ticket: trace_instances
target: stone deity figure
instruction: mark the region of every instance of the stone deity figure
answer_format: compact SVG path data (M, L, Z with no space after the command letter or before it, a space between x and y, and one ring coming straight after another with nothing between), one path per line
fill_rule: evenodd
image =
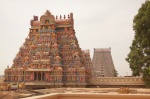
M46 81L49 81L49 75L50 74L46 73Z
M60 56L56 56L55 60L56 58L56 62L60 62L61 59Z
M33 16L34 20L34 21L38 21L38 16Z

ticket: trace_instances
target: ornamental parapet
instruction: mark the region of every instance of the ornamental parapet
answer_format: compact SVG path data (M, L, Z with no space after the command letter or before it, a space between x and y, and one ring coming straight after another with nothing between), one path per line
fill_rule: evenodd
M96 77L91 79L90 78L90 83L93 85L144 85L143 79L140 77Z
M40 60L34 60L32 61L34 65L35 64L41 63L45 64L49 64L51 62L49 61L51 60L47 59L42 60L44 59Z
M29 85L46 85L44 86L49 85L63 85L63 83L55 82L51 81L53 82L45 82L47 81L43 82L38 82L34 81L36 82L27 82L24 84L28 86Z
M53 71L50 69L29 69L31 68L27 69L27 71L42 71L40 72L45 71Z
M37 32L44 33L51 32L55 32L56 33L58 31L54 30L40 30Z
M85 82L81 83L83 82L78 83L80 82L67 82L69 83L65 83L65 85L86 85L86 83Z

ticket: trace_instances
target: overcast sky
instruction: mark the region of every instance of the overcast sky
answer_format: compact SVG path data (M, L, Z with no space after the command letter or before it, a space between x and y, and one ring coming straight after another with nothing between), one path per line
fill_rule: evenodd
M83 49L90 49L91 57L92 59L93 55L93 48L107 48L111 47L111 52L115 67L118 72L120 76L131 75L131 72L129 68L129 64L125 60L129 52L129 48L131 44L134 37L134 32L132 28L133 20L134 16L138 13L138 9L142 6L140 5L146 1L144 0L0 0L0 67L1 65L0 75L4 74L4 70L7 66L7 65L11 66L14 58L19 50L20 46L24 43L25 39L28 35L30 26L30 21L34 15L40 16L44 14L46 10L50 10L54 16L59 15L67 15L73 11L76 35L78 39L80 47Z

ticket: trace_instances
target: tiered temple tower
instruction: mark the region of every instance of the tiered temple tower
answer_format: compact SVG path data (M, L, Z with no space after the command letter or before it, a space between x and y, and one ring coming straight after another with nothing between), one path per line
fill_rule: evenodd
M95 75L97 77L114 77L114 72L115 68L113 62L111 54L111 49L109 48L94 48L94 53L92 61L94 69Z
M20 48L20 49L15 58L13 61L13 65L9 68L9 66L5 71L5 81L8 82L24 82L28 86L33 86L37 87L41 86L56 87L64 86L75 87L82 87L86 85L86 76L87 72L85 68L85 63L81 49L79 46L77 39L75 35L74 24L73 13L69 13L71 14L66 17L64 14L63 19L61 15L60 16L59 20L57 15L56 18L47 10L45 14L41 16L39 21L37 16L34 16L32 20L31 21L31 27L29 31L29 33L24 43ZM92 71L87 71L90 72Z
M83 58L85 62L86 74L86 81L89 85L90 82L89 82L92 77L94 77L94 70L92 62L90 56L90 50L82 50Z

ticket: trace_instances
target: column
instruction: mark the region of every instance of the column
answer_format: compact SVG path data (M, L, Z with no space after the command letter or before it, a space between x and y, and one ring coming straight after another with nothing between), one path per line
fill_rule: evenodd
M33 82L35 80L34 77L34 71L33 74Z
M38 81L38 72L36 72L37 78L36 80Z
M41 82L42 80L42 75L43 73L41 71Z

